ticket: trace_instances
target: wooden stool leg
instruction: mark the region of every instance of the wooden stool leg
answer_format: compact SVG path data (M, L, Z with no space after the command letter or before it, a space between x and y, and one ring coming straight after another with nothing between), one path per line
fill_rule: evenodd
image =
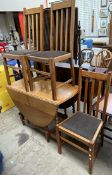
M95 156L94 153L94 145L90 145L89 150L89 174L92 174L93 170L94 156Z
M58 128L56 128L56 137L58 145L58 153L61 154L62 152L62 145L60 137L61 135L60 130L59 132Z

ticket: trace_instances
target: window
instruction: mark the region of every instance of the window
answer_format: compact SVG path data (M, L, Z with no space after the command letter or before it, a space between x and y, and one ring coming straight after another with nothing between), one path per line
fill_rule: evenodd
M88 36L98 36L99 19L100 1L101 0L76 0L76 6L78 7L79 13L79 18L81 26L81 29L85 30L85 35ZM92 33L92 16L94 10L94 29Z

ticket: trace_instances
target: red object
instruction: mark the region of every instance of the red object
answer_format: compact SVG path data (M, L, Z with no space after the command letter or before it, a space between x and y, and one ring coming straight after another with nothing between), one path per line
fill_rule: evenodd
M8 44L5 42L0 42L0 46L3 47L4 47Z
M0 53L3 53L4 51L4 47L0 46Z
M23 17L23 13L21 12L19 12L18 15L19 22L22 36L22 37L24 41L24 26Z

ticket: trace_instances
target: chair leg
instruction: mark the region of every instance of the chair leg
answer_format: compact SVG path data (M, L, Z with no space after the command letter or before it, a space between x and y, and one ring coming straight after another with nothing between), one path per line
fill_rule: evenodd
M50 132L48 128L49 127L45 127L45 136L48 143L50 139Z
M23 125L25 125L25 119L23 115L19 112L20 118Z
M64 109L64 113L67 117L67 111L65 106Z
M103 146L104 138L104 126L101 131L101 146Z
M94 156L95 156L94 149L94 145L90 145L89 150L89 174L92 174L93 170Z
M58 145L58 153L61 154L62 152L62 148L61 137L60 139L61 134L58 128L56 128L56 137Z
M75 113L75 103L73 103L72 108L73 113Z
M95 110L93 110L93 116L95 116Z

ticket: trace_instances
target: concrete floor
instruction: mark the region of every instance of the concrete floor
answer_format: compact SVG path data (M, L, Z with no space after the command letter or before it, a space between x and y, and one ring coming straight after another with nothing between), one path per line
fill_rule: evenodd
M15 107L4 113L0 114L0 149L2 152L4 156L4 170L3 175L87 175L88 173L88 159L87 155L77 150L66 145L63 146L63 152L61 156L57 152L57 143L53 140L51 140L48 144L45 139L45 138L42 134L37 131L26 126L23 126L19 118L18 111L16 107ZM106 141L105 140L103 148L101 148L97 158L95 162L94 168L93 175L112 175L112 144Z

